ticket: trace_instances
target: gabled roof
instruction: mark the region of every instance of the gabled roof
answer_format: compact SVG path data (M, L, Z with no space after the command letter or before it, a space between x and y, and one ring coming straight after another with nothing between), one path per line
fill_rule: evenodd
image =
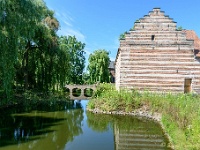
M190 30L184 30L182 31L186 33L186 38L190 40L194 40L194 49L196 49L200 50L200 40L196 33L194 32L196 31Z
M111 69L115 69L115 63L114 65L115 62L114 61L110 61L109 67L107 68Z

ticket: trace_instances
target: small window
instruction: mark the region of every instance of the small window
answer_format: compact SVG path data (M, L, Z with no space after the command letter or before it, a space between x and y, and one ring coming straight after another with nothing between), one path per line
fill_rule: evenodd
M152 35L151 38L152 42L155 38L155 35Z

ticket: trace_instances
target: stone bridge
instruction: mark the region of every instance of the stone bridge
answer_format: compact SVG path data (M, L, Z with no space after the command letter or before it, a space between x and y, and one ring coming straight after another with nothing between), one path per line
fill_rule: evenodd
M92 92L96 90L97 84L92 84L94 85L66 85L65 88L68 89L69 89L69 93L70 99L75 100L80 100L87 99L91 98L91 96L87 96L86 94L86 90L89 89L93 90L92 91ZM75 96L73 92L74 91L76 90L77 89L81 90L81 92L79 96Z

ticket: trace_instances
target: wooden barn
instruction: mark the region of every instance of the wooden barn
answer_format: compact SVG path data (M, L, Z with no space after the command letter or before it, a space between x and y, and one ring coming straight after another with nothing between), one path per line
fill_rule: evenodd
M190 31L186 30L178 29L175 21L158 8L154 8L149 14L138 20L134 24L134 28L125 34L124 38L120 40L120 47L119 47L115 62L115 84L117 89L124 88L131 89L146 90L158 92L195 92L200 93L200 65L198 59L198 51L195 47L195 43L197 45L196 47L199 48L198 46L199 40L194 31Z

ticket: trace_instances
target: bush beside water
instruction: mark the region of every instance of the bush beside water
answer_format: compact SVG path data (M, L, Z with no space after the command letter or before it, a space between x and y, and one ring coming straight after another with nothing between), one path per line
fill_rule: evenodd
M170 137L173 145L176 150L200 150L200 99L199 95L191 94L183 94L161 93L155 93L146 91L140 92L136 90L129 91L124 89L119 91L115 90L114 86L110 84L100 84L94 94L93 98L89 101L88 106L89 109L99 109L103 111L109 112L114 111L119 111L130 112L140 108L147 107L153 113L154 111L162 114L161 124L162 123L166 131Z

